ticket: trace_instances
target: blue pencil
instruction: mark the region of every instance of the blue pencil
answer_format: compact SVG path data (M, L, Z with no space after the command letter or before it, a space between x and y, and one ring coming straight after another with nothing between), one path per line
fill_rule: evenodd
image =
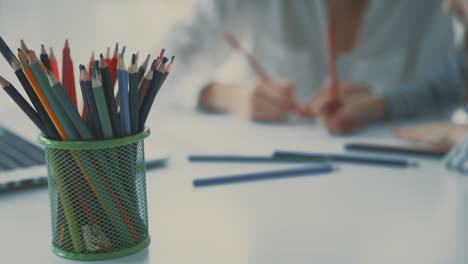
M273 179L286 178L302 176L309 176L324 173L328 173L333 171L333 168L330 164L326 163L320 165L303 167L297 168L280 170L242 174L209 178L196 179L192 182L194 187L203 187L217 185L236 183L253 181Z
M120 110L121 130L123 136L131 136L131 128L130 113L129 102L128 85L127 72L123 58L122 53L119 57L117 70L119 95L120 101Z
M376 158L370 157L341 154L314 153L310 153L286 151L275 151L274 154L275 157L283 157L314 158L323 158L329 161L334 162L339 162L354 163L372 165L390 166L401 167L416 167L418 163L410 161L401 159Z

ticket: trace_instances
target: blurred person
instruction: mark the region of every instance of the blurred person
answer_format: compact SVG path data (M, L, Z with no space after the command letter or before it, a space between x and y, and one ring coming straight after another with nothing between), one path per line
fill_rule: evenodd
M445 0L444 5L446 11L459 19L465 29L463 45L435 72L429 72L426 77L410 83L402 89L389 91L381 97L374 95L364 87L353 86L345 83L342 92L342 106L336 111L327 110L328 99L324 96L320 96L312 107L314 112L318 114L331 129L341 132L352 131L368 123L389 118L402 118L416 115L421 113L434 112L456 104L465 104L468 97L467 68L468 35L466 31L468 24L468 0ZM462 125L441 122L422 125L403 127L396 130L395 134L401 138L439 146L454 146L445 159L447 167L468 173L468 125Z
M169 32L174 37L166 46L173 48L179 62L172 70L178 79L171 81L177 101L195 108L235 113L248 119L260 121L284 121L290 112L298 110L294 105L303 104L310 106L328 76L327 61L326 25L329 18L335 20L337 47L339 54L339 74L344 84L349 83L354 89L371 91L377 94L396 88L425 72L429 71L454 49L451 19L440 12L440 0L403 0L389 1L367 0L299 0L295 1L267 0L252 1L244 0L212 0L201 3L196 10L192 20ZM258 80L243 58L239 57L223 39L224 32L230 32L248 49L271 79L267 82ZM304 115L313 116L308 107L299 110ZM320 92L319 99L327 92Z

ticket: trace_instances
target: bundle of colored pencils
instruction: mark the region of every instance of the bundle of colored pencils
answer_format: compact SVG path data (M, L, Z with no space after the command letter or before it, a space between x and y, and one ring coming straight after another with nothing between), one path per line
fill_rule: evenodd
M57 140L83 141L102 140L124 137L142 132L156 96L164 82L169 74L174 57L170 60L164 56L164 48L148 69L149 55L141 65L137 65L138 57L137 53L132 55L130 66L127 70L124 60L125 47L119 55L117 44L112 59L108 48L106 58L101 54L99 60L95 60L93 55L87 70L84 65L80 65L80 83L83 105L83 109L78 109L79 97L76 91L73 64L70 52L70 46L67 39L63 52L62 75L60 79L58 68L58 64L52 49L48 55L43 44L41 48L40 58L21 41L21 47L18 51L18 58L13 52L0 36L0 51L15 73L29 99L29 103L11 83L0 76L0 84L8 94L18 105L47 138ZM113 93L116 82L118 87L117 96Z

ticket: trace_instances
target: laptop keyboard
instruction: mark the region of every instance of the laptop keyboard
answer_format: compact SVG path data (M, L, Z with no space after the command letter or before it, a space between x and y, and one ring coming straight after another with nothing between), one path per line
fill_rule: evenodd
M47 182L44 152L42 148L22 138L16 134L3 127L0 127L0 192L3 191L33 185L46 184Z

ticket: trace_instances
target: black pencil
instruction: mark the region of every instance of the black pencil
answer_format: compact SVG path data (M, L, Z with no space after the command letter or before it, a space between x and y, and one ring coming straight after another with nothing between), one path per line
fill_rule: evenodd
M138 112L139 108L138 97L138 85L139 83L138 78L139 78L138 74L138 69L136 63L136 55L134 54L133 53L132 58L131 65L129 69L129 99L130 117L131 133L135 135L138 131Z
M332 172L334 168L329 164L323 164L310 167L304 167L272 171L250 173L217 177L197 179L193 180L193 187L203 187L244 182L263 180L284 178L288 178L302 176L309 176L326 173Z
M99 67L101 75L102 85L103 86L107 104L112 126L113 132L115 137L120 137L121 135L120 122L120 118L117 109L111 75L110 71L109 66L104 58L102 54L100 56L100 62Z
M0 35L0 52L9 64L12 65L12 62L15 61L19 64L19 62L15 55L6 43Z
M308 157L323 158L329 161L334 162L341 162L358 164L373 165L387 166L400 167L416 167L418 163L402 159L379 158L360 156L349 155L343 154L315 153L311 153L284 151L277 151L273 153L275 157Z
M95 138L99 140L103 139L102 129L100 123L97 108L92 89L91 78L86 69L84 65L80 65L80 83L83 95L83 98L85 102L85 106L88 117L90 121L91 130Z
M168 60L165 56L161 63L158 68L158 69L154 71L153 76L153 80L141 106L139 114L139 130L141 131L143 130L150 111L157 95L161 87L163 77L164 77L165 68L165 64L166 64Z
M0 77L0 84L3 88L5 91L30 119L39 129L42 133L46 134L45 131L44 126L41 121L38 114L16 89L15 87L1 76Z
M40 59L42 63L43 63L47 70L51 70L51 66L50 62L49 57L45 48L44 45L41 45L41 50Z
M344 145L347 151L366 151L384 153L406 154L410 155L429 156L427 157L442 158L447 154L448 150L446 149L426 149L418 148L404 147L390 146L374 144L362 143L349 143Z

